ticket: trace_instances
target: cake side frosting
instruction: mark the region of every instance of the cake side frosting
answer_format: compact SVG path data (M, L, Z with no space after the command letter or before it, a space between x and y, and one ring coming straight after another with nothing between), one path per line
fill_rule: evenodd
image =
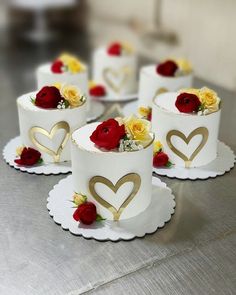
M217 144L221 110L204 115L182 113L176 108L175 103L178 93L171 92L173 93L164 93L157 96L153 103L153 112L152 127L157 139L162 143L164 151L168 154L170 160L174 165L182 167L196 167L208 164L216 158L217 154Z
M74 190L87 196L89 200L95 203L101 216L109 220L114 220L114 215L107 205L108 203L118 211L122 205L126 200L125 207L119 217L119 219L126 219L135 216L145 210L150 203L152 186L151 184L152 172L152 153L153 155L152 141L147 147L137 151L131 152L105 151L98 148L91 142L90 137L92 133L100 123L92 123L76 130L72 135L72 170Z
M136 54L125 55L119 56L112 56L108 55L105 48L100 48L94 51L93 58L93 80L105 86L108 94L116 96L120 94L131 94L135 91L136 85L137 61Z
M86 103L84 103L79 107L64 109L46 109L40 108L34 105L31 100L36 96L36 92L32 92L21 96L17 99L17 103L19 119L20 134L23 146L25 146L34 148L40 151L42 158L45 163L68 161L70 160L70 144L69 139L70 133L86 123Z
M141 106L150 107L154 98L159 94L164 92L171 91L176 91L182 88L187 88L192 86L193 78L193 74L191 73L184 75L176 77L168 77L162 76L156 72L156 65L149 65L141 68L140 73L139 93L138 96L138 104L141 108Z

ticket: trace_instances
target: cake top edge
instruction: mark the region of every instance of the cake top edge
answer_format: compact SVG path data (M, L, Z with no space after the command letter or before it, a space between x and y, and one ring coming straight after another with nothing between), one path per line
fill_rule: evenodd
M103 122L96 122L88 124L74 131L71 136L72 143L76 145L80 149L88 152L104 154L123 154L131 152L140 151L150 146L153 142L155 137L150 128L150 122L133 116L128 117L130 118L118 119L109 119ZM125 120L124 124L119 121L119 124L117 120ZM137 131L138 128L141 131Z
M153 100L153 104L160 109L165 112L171 114L179 116L203 116L210 115L217 112L221 110L221 100L215 91L207 87L203 87L199 89L193 88L189 88L183 89L178 92L167 92L160 94Z
M193 71L186 73L179 74L177 75L169 76L161 75L161 74L157 72L157 65L155 64L148 64L150 65L146 65L141 68L141 72L146 75L154 77L161 77L161 78L169 80L184 79L187 77L189 77L193 76Z
M59 111L68 111L73 109L77 109L81 107L86 103L87 99L85 95L81 94L81 93L77 86L65 84L62 85L58 83L56 86L44 86L41 90L37 91L29 92L31 93L24 94L17 98L17 104L23 108L28 110L35 111L39 111L43 112L48 111L52 112Z

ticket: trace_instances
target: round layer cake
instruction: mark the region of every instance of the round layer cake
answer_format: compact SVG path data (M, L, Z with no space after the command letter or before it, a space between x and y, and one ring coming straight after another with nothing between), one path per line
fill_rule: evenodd
M156 69L156 65L149 65L141 68L140 73L140 78L138 98L138 103L139 107L152 107L152 102L158 94L169 91L176 91L182 88L192 87L193 77L192 73L184 75L178 76L164 76L157 73Z
M215 159L217 155L217 145L221 111L219 108L211 112L208 110L200 111L193 113L186 113L180 112L176 105L176 100L180 93L174 92L159 94L154 100L152 108L152 127L157 139L161 142L164 151L169 157L171 163L178 167L197 167L205 165L209 163ZM188 98L185 104L189 104Z
M116 97L120 95L133 94L136 88L137 58L134 52L127 54L116 55L112 55L108 54L106 47L95 50L93 57L93 79L96 83L104 85L109 96L114 96Z
M70 151L70 143L69 138L72 131L86 124L86 100L79 106L74 108L58 109L46 109L36 106L32 101L36 96L37 92L33 92L20 96L17 100L18 111L19 119L20 135L23 146L34 148L39 151L44 162L47 163L69 161L71 160Z
M118 220L130 218L137 215L146 209L150 203L152 191L152 178L153 134L150 135L151 140L143 149L130 152L108 151L97 147L90 139L92 133L100 123L96 122L80 128L72 134L72 171L74 191L86 195L89 201L93 202L96 206L99 214L108 220Z

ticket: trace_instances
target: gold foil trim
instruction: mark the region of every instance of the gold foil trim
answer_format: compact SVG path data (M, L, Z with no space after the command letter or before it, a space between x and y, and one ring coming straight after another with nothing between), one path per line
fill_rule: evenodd
M48 154L53 157L54 162L56 163L60 161L60 156L62 151L66 145L68 140L70 136L70 127L68 123L64 121L62 121L57 123L51 128L50 132L41 127L36 127L38 126L32 127L29 131L29 137L32 142L37 148L39 150ZM43 135L51 139L54 137L58 130L59 130L61 129L65 130L65 134L57 150L55 151L50 149L42 144L36 139L35 134L38 133Z
M109 68L104 68L103 73L103 78L106 83L110 89L111 88L115 93L119 94L123 87L126 83L128 78L132 71L129 66L125 66L121 68L116 70L117 69ZM112 80L112 76L114 78L118 78L120 77L121 79L119 83L114 83L114 80Z
M131 173L126 175L119 179L115 185L109 180L107 178L100 176L95 176L90 179L89 184L89 189L91 194L96 201L102 206L109 210L113 215L113 219L114 221L118 221L119 220L121 215L124 210L129 204L133 199L139 190L139 189L141 185L141 178L138 174L134 173ZM95 189L95 184L97 183L101 183L105 185L111 189L115 194L123 184L127 183L128 182L132 182L134 186L132 191L124 201L121 206L117 209L108 202L105 200L100 196L98 194Z
M179 157L185 162L185 167L187 168L191 167L191 164L194 159L202 149L206 143L208 139L209 133L208 129L205 127L199 127L192 131L187 137L181 132L177 130L173 130L169 131L166 137L167 144L172 151L174 153ZM172 136L176 136L180 138L188 145L192 138L197 135L202 135L202 139L200 143L189 158L179 150L172 144L171 139Z

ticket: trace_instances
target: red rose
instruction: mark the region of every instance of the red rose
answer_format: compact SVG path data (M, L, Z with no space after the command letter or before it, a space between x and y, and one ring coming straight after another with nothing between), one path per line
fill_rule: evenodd
M22 152L20 158L21 159L16 159L15 162L16 163L19 165L22 165L31 166L35 164L40 162L41 157L41 153L34 149L29 147L30 148L27 148L25 147Z
M178 68L177 64L174 61L168 60L164 62L158 65L157 64L156 71L157 73L163 76L167 76L171 77L175 75L175 73Z
M163 152L158 152L160 153L156 153L153 159L153 166L156 167L161 167L166 166L169 160L169 159L168 155Z
M180 94L179 94L176 100L175 105L176 107L180 112L187 113L197 112L201 104L200 100L199 99L195 94L186 93L182 93Z
M56 87L52 86L45 86L37 93L35 101L35 105L39 107L48 109L49 108L57 108L59 101L60 101L64 98L62 98L59 91Z
M152 119L152 110L150 110L149 114L148 112L147 120L151 121Z
M105 121L99 125L97 127L90 137L90 140L95 143L98 147L108 149L106 150L111 150L118 147L119 145L120 140L125 136L125 129L124 124L120 126L118 122L114 119L107 119L109 120Z
M54 73L62 73L63 71L62 69L64 65L62 61L58 60L56 60L51 66L51 71Z
M104 96L106 95L106 91L104 86L100 85L95 85L97 86L92 87L89 92L90 92L91 97L92 96L99 97Z
M89 225L96 221L97 216L96 205L91 202L86 202L82 204L81 204L76 210L73 215L73 217L75 220L87 225Z
M122 52L122 47L120 43L113 43L108 47L107 52L109 55L113 55L120 56Z

